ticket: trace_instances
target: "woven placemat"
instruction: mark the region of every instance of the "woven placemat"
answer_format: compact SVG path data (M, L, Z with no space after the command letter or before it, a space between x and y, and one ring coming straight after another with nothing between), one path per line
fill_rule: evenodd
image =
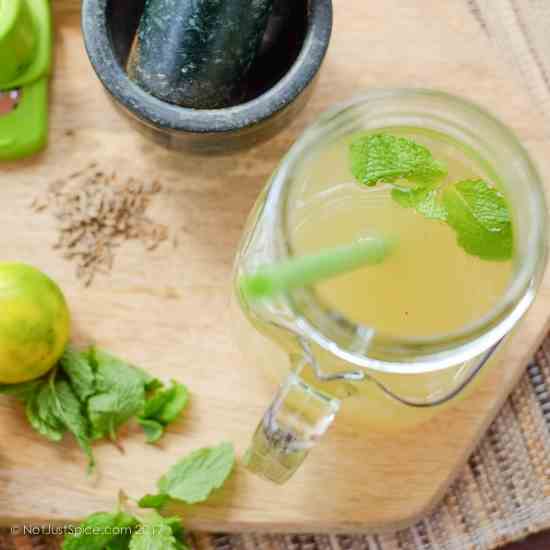
M392 533L377 535L298 535L248 534L236 535L214 534L194 534L193 539L199 549L220 550L488 550L550 527L550 333L529 365L520 383L508 400L491 426L482 442L438 508L428 517L411 528ZM60 539L38 535L13 535L7 530L0 532L0 550L51 550L60 548Z
M550 2L546 0L467 0L471 10L477 18L480 25L496 44L501 54L515 70L519 81L528 89L532 96L535 104L546 116L550 120Z

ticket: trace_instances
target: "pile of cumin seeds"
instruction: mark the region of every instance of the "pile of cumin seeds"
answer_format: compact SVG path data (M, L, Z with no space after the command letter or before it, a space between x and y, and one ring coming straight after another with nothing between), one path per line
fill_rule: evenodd
M141 240L147 250L152 250L168 238L168 226L150 220L146 213L153 196L161 191L162 187L159 181L144 181L134 178L119 178L114 172L110 173L99 168L97 163L92 163L84 169L50 183L45 192L33 199L30 207L36 212L50 211L56 219L57 239L52 248L60 250L64 257L76 264L76 275L87 287L92 284L97 274L107 274L113 270L115 250L123 242L129 240Z

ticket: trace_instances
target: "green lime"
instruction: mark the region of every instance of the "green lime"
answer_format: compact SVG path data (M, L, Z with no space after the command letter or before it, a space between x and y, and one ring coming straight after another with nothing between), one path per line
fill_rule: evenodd
M14 384L38 378L52 368L61 356L69 340L70 334L70 315L64 296L56 283L36 268L20 263L0 263L0 383Z

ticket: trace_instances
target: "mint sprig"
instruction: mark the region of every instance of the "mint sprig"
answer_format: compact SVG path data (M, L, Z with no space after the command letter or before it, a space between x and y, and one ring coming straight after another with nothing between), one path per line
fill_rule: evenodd
M91 515L77 527L72 529L65 537L62 546L62 550L189 550L185 537L185 532L179 517L163 517L153 510L143 517L135 516L122 509L111 513L102 512Z
M208 498L212 491L221 487L229 477L234 466L235 459L233 446L225 441L218 446L199 449L178 462L159 480L158 485L161 492L157 495L147 495L138 501L139 508L149 508L148 514L142 516L128 513L125 509L128 499L122 492L119 497L118 509L112 513L103 512L91 515L76 529L66 535L62 546L62 550L190 550L186 538L186 532L179 517L163 517L153 508L161 508L171 498L190 503L202 502Z
M49 373L37 380L16 385L0 385L0 394L12 395L25 403L26 415L30 425L40 434L52 441L59 442L67 431L73 435L88 458L88 466L90 471L94 468L95 463L91 445L93 441L107 437L116 442L119 429L132 418L137 417L145 432L148 442L156 442L162 436L166 427L180 416L189 399L188 391L183 385L173 381L168 387L142 370L102 350L93 347L81 352L69 347L65 351L57 366Z
M350 146L350 165L352 174L359 182L368 186L373 186L380 182L391 183L401 179L416 183L423 187L429 185L446 175L447 171L445 164L435 159L427 148L408 139L386 134L364 134L354 139Z
M360 135L349 145L350 169L360 184L373 185L382 182L393 185L391 196L401 207L414 209L425 218L447 222L457 235L457 243L469 254L484 260L501 261L509 260L513 254L513 232L510 214L504 196L496 189L480 179L465 180L442 186L441 181L446 174L444 164L434 159L429 149L408 139L385 134Z

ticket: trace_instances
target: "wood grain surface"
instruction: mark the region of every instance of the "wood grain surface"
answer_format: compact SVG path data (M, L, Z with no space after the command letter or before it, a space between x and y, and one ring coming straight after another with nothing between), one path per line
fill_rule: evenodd
M3 229L0 233L1 256L33 263L50 273L64 287L74 315L74 332L78 341L98 343L163 377L175 377L189 383L194 399L186 418L172 427L159 447L148 446L135 426L123 435L125 454L107 444L97 445L98 477L90 480L85 474L85 461L73 441L52 445L29 429L19 407L8 399L0 400L0 523L5 524L74 521L92 512L112 507L119 487L135 497L153 490L154 481L179 457L197 447L230 438L241 454L273 390L257 369L246 368L233 340L229 300L229 282L232 258L247 213L276 164L301 131L329 106L372 87L415 86L439 88L465 96L490 109L515 129L538 162L547 182L550 174L549 145L540 116L463 1L335 0L335 35L318 87L308 108L276 139L237 157L209 160L162 151L134 133L109 103L86 58L80 34L77 0L53 0L55 23L55 69L52 88L50 144L46 152L28 161L0 167L0 191ZM298 475L284 487L273 487L239 469L227 486L205 505L181 510L190 528L208 530L344 531L394 527L407 524L427 511L440 497L521 374L523 367L547 329L550 280L547 276L538 301L510 343L504 360L488 374L474 395L418 429L395 435L370 433L358 438L344 425L338 423ZM152 217L164 220L177 237L178 247L171 241L150 254L133 242L119 249L114 273L83 290L69 265L49 248L56 237L49 217L30 214L29 198L56 177L67 174L92 160L121 174L160 177L166 189L153 205Z

